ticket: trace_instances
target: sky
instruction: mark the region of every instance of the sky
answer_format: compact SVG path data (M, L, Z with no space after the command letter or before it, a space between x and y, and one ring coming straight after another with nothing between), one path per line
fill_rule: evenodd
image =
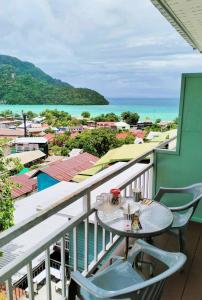
M157 97L162 98L179 97L180 91L181 72L200 72L202 68L202 56L191 48L152 4L149 0L11 0L0 0L0 54L5 54L17 57L22 60L30 61L52 76L68 82L76 87L86 87L94 89L101 93L106 97Z

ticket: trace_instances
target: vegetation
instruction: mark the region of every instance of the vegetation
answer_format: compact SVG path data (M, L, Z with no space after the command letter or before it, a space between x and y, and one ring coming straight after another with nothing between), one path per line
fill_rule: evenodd
M138 113L127 111L128 112L123 112L121 115L121 116L123 120L124 121L128 124L132 125L136 125L139 120L139 116Z
M107 153L110 149L118 147L121 143L120 142L116 137L116 131L106 128L97 128L93 130L87 130L78 135L76 138L69 138L65 144L65 147L69 150L73 149L74 148L81 148L85 151L100 157Z
M0 55L0 102L8 104L87 104L91 105L96 104L108 104L108 101L100 94L93 90L85 88L75 88L66 83L56 79L54 79L32 64L28 62L23 62L16 58L8 56Z
M97 116L93 118L94 121L99 122L116 122L120 121L120 117L114 113L109 113L105 114L102 114Z
M81 113L81 116L84 118L90 118L90 113L87 111L85 111Z
M67 126L68 120L69 122L72 118L71 115L63 111L60 111L56 110L58 109L52 110L47 109L41 113L41 116L45 117L45 118L44 122L51 126L57 127L66 126Z
M0 150L0 231L7 229L14 224L14 205L13 200L11 196L11 192L14 185L9 178L11 174L11 172L8 167L12 165L12 172L18 172L22 167L18 160L9 159L5 160L3 157L3 153L1 147Z

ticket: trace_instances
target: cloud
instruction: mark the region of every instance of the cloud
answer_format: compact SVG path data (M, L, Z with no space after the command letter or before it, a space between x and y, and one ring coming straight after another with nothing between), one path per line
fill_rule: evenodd
M155 97L178 96L180 87L180 77L182 72L194 72L200 71L202 64L202 57L193 51L171 26L153 6L149 0L56 0L0 0L0 53L16 56L21 59L31 61L53 76L64 80L76 86L89 87L97 90L107 96L151 96Z

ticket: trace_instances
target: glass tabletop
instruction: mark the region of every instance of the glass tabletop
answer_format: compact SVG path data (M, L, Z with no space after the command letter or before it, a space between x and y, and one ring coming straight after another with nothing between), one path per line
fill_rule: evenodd
M159 234L165 231L172 225L173 219L173 215L169 208L158 202L153 201L148 205L144 204L141 200L141 202L134 202L134 208L136 204L139 211L139 219L142 229L133 229L127 227L128 222L124 206L120 206L116 207L110 205L110 206L104 208L99 206L97 209L96 216L100 225L113 233L121 236L141 238L146 237L151 237ZM126 201L125 207L127 207L127 203Z

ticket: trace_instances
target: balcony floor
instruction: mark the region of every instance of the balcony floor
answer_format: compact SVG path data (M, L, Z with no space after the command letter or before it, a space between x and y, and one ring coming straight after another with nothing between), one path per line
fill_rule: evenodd
M188 227L187 236L187 249L188 259L184 268L182 272L179 272L172 276L167 282L164 288L163 296L162 296L161 300L198 300L202 300L202 224L191 222ZM166 234L155 238L154 240L154 244L163 249L170 251L175 251L178 247L177 241L174 236Z

